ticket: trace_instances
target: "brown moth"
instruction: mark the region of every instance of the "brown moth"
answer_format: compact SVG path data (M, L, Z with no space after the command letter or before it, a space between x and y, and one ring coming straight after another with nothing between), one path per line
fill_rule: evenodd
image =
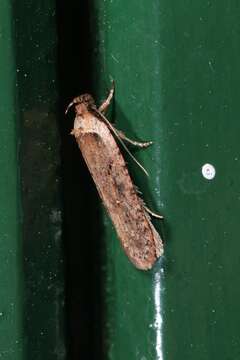
M107 98L98 109L96 106L93 97L87 94L74 98L67 108L66 114L70 107L74 105L76 114L74 123L74 127L71 133L75 137L84 159L92 176L100 196L114 225L122 246L130 260L138 269L146 270L151 268L157 259L163 252L163 246L161 238L150 221L149 213L153 216L160 218L162 217L150 211L144 204L143 200L138 196L136 188L133 183L130 176L124 159L114 137L115 135L131 157L133 157L126 147L123 140L140 147L148 147L153 142L146 142L140 143L129 139L121 132L114 128L104 115L111 101L114 91L114 85ZM134 159L145 173L146 172L144 168Z

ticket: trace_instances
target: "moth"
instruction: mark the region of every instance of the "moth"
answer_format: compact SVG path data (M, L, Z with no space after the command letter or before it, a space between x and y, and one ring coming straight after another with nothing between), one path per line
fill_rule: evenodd
M154 213L146 207L131 179L123 156L115 139L115 137L146 174L146 171L133 156L129 151L124 142L144 148L152 144L152 142L140 142L134 141L126 137L124 133L113 127L106 117L105 113L111 102L114 92L114 82L112 87L106 100L105 100L98 109L93 98L90 94L83 94L73 99L66 109L66 114L73 105L76 113L73 130L70 132L75 138L94 181L99 194L113 223L122 246L129 259L138 269L145 270L151 269L155 262L163 253L163 243L158 233L151 222L150 215L160 218L163 217Z

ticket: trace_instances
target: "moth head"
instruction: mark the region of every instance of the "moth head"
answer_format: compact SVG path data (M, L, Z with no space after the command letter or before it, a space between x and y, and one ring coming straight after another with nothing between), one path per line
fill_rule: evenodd
M65 113L66 114L68 113L69 109L73 106L77 107L78 105L82 105L82 108L89 109L95 107L95 102L93 98L90 94L84 94L74 98L71 103L67 106Z

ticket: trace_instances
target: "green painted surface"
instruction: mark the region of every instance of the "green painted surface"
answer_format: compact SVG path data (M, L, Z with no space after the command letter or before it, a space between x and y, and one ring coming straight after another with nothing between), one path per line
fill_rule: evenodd
M57 107L56 67L57 61L55 3L48 1L30 4L26 1L12 4L11 0L0 3L0 51L1 97L0 112L1 116L0 129L0 164L1 168L0 187L0 258L0 356L4 359L65 359L65 349L63 331L63 299L63 258L61 236L60 176L60 167L59 134L57 122Z
M0 57L0 80L1 95L0 112L0 168L1 170L0 183L0 285L0 357L4 359L23 359L22 302L22 258L20 229L19 182L17 162L17 145L18 145L16 128L15 95L15 78L14 45L12 37L12 31L11 8L7 1L2 1L0 5L0 40L1 44Z
M102 99L109 84L109 76L114 77L116 84L116 95L111 117L119 129L123 130L130 136L145 140L152 139L155 145L147 150L135 152L150 174L149 180L129 161L134 178L148 204L166 217L161 227L165 242L165 256L152 271L145 273L135 270L129 262L121 249L109 220L105 216L103 237L106 250L105 256L103 305L106 311L103 323L106 345L104 359L155 359L234 360L240 357L239 310L240 292L238 282L240 268L239 227L238 215L240 208L239 183L240 179L239 164L239 85L240 81L239 53L240 9L237 1L203 1L199 2L183 1L117 1L95 1L95 11L91 22L94 53L93 62L95 88L98 99ZM211 182L202 177L201 168L204 163L212 163L216 169L216 176Z

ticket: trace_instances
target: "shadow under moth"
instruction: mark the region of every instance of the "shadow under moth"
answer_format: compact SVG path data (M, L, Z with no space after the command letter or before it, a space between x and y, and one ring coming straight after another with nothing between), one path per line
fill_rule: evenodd
M125 142L129 142L133 145L143 148L152 144L152 142L139 142L131 140L125 136L122 132L114 128L104 115L110 103L114 93L114 83L108 97L98 109L96 106L93 97L87 93L73 99L66 109L66 114L73 105L75 108L75 114L74 127L71 134L74 135L101 198L114 225L123 248L131 262L139 269L146 270L151 269L158 257L162 255L163 251L163 243L158 233L151 222L149 214L159 218L163 217L154 213L146 207L143 201L139 196L129 174L125 161L115 138L117 139L129 154L146 174L146 171L133 156L126 147Z

